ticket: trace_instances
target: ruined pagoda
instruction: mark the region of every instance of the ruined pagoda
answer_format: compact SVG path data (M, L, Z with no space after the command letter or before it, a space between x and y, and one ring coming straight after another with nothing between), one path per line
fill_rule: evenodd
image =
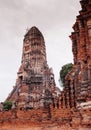
M24 38L22 59L20 68L18 72L18 77L15 86L10 94L7 99L8 100L12 101L12 106L11 110L3 111L3 108L0 112L0 128L3 130L36 130L91 130L91 0L82 0L80 1L82 8L80 12L80 13L77 17L76 21L73 27L73 32L72 32L70 37L72 41L72 49L73 53L74 63L72 70L66 75L65 82L65 86L63 90L59 96L57 97L58 92L55 84L54 77L52 70L48 67L47 63L45 45L44 39L42 34L41 33L36 27L32 27L26 34ZM13 107L15 103L17 106L14 110ZM25 108L34 108L32 109L27 109ZM38 108L40 109L35 109Z
M9 100L15 103L17 103L17 107L20 109L28 107L29 108L36 108L45 107L53 103L54 97L58 96L57 95L56 91L56 87L54 79L54 75L51 68L50 69L47 63L45 43L44 38L42 34L37 27L34 26L25 34L23 42L23 49L21 65L18 72L18 76L15 87L14 86L13 90L8 97L7 100Z
M74 61L74 64L72 69L67 75L65 81L65 88L63 92L62 93L62 97L61 97L64 102L65 105L64 106L68 108L72 108L75 107L80 109L86 107L91 106L91 0L81 0L80 2L81 6L81 10L79 11L79 15L77 16L75 24L73 25L73 29L74 31L72 32L70 37L72 41L72 49Z

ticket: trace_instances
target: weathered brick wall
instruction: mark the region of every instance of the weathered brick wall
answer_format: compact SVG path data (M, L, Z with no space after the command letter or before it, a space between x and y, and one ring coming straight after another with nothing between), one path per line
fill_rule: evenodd
M49 111L42 109L34 110L22 111L18 110L16 111L10 111L0 112L0 130L10 130L14 128L14 130L19 130L23 129L26 130L30 129L29 130L33 129L38 130L66 130L64 129L71 130L90 130L91 128L91 108L88 109L72 110L71 111L67 109L60 109L54 108L56 109L51 108L50 111L51 116L49 119Z

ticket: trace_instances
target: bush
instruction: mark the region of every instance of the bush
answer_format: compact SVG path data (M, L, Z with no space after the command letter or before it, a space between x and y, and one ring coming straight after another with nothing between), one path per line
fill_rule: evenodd
M71 63L67 64L61 67L63 68L60 70L60 78L63 84L63 88L65 85L64 86L65 83L65 78L69 71L71 71L71 70L73 66L73 65L74 64Z
M10 110L12 106L12 102L10 101L5 101L4 104L4 110Z

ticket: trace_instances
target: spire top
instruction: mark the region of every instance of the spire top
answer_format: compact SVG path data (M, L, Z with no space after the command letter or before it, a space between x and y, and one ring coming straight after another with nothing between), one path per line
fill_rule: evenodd
M36 37L42 37L44 39L42 34L39 29L35 26L34 26L30 28L25 35L25 38L27 36L31 36L29 35Z

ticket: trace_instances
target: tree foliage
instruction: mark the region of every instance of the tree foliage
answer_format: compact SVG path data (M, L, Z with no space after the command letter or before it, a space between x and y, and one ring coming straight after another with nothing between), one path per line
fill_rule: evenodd
M71 71L71 70L73 66L73 64L72 63L68 63L68 64L62 66L62 69L60 71L60 78L63 84L64 87L65 82L65 78L69 71Z
M10 101L5 101L4 104L4 110L10 110L12 106L12 102Z

